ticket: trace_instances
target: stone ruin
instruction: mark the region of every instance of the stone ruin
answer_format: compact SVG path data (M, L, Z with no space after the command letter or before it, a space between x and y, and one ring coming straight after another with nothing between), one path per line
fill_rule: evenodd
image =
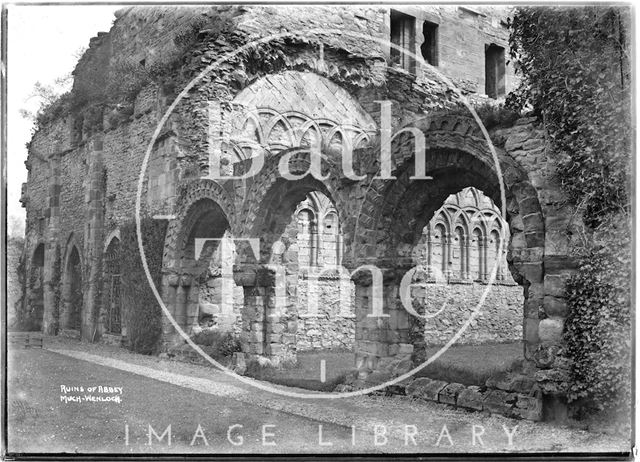
M89 95L126 62L142 73L164 69L163 78L142 80L133 98L115 104L89 98L83 108L62 113L39 127L29 145L28 178L21 200L27 212L25 256L30 277L26 300L37 307L43 332L117 343L127 334L125 307L120 300L119 227L133 221L138 183L147 148L163 116L189 80L227 53L235 55L193 84L165 121L150 151L141 195L144 215L169 220L163 252L161 296L178 325L187 333L216 329L237 333L247 358L269 358L274 364L295 359L299 350L350 349L355 352L360 382L371 383L402 374L416 364L425 345L446 343L468 316L495 269L495 280L482 312L460 342L522 341L524 361L518 377L501 381L503 392L533 393L536 404L526 418L542 418L540 403L556 404L566 388L567 360L562 354L562 329L567 312L563 285L575 268L569 253L573 213L554 178L554 165L542 127L529 117L490 130L500 169L479 126L466 110L455 109L455 97L443 75L477 107L498 104L517 81L505 58L508 36L503 10L479 7L313 7L221 6L217 7L129 7L119 11L111 31L95 36L74 71L74 92ZM446 303L443 315L420 322L405 309L401 300L403 277L419 264L426 267L408 279L413 308L427 314ZM385 119L397 135L390 144L391 177L376 179ZM359 270L364 264L381 269L383 318L367 316L375 309L374 272ZM411 180L419 164L414 154L418 135L424 139L424 171L434 177L428 181ZM161 341L165 350L184 342L166 318ZM264 154L264 164L258 173L242 180L223 178L250 172L256 148ZM323 155L324 180L309 174L313 148ZM249 45L256 39L285 29L289 35L255 47ZM230 239L242 237L259 241L258 255ZM197 239L218 239L218 244L196 253ZM345 151L353 152L352 172L346 172L340 158ZM284 177L278 163L288 155L290 175ZM223 179L213 176L212 160L221 164ZM457 387L443 402L465 395ZM181 53L178 67L163 62ZM179 46L195 30L187 51ZM61 275L55 276L56 258L60 258ZM231 274L225 270L225 260L233 263Z

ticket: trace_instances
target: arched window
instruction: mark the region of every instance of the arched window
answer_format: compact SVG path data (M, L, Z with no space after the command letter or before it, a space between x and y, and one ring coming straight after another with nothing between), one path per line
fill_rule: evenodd
M327 247L324 257L324 263L330 265L336 265L340 264L341 252L340 248L341 244L339 238L339 230L337 214L332 211L325 215L323 222L323 242Z
M65 275L65 280L63 288L63 297L65 309L65 313L63 325L66 329L81 330L82 320L83 297L82 286L82 270L80 256L79 252L75 244L70 251L66 266Z
M447 246L446 239L446 228L441 222L435 225L432 241L432 251L433 255L432 266L435 269L439 269L446 277L447 265L447 255L446 250Z
M479 228L475 228L472 234L470 246L469 245L470 253L470 259L469 257L470 265L470 272L472 279L477 281L483 279L482 262L482 233Z
M501 259L499 254L500 238L501 240L499 231L495 229L491 231L487 245L488 262L487 267L488 274L487 276L488 278L493 270L495 265L498 265L496 272L496 279L498 280L502 279L501 274L501 269L500 267Z
M122 316L120 292L120 279L121 275L120 264L120 242L118 238L114 237L109 244L104 255L104 285L105 297L104 301L105 315L105 332L113 334L122 334Z
M42 328L42 322L44 314L44 265L45 253L44 244L39 244L36 249L33 255L29 276L29 288L28 305L30 316L38 330Z
M464 247L464 231L460 226L455 229L454 237L452 259L453 265L451 269L453 272L453 277L459 279L463 279L464 277L466 267L465 262L466 257Z
M298 262L301 267L306 267L315 266L316 262L316 256L317 252L314 235L314 213L308 208L303 208L297 213L298 232L297 236L298 246Z

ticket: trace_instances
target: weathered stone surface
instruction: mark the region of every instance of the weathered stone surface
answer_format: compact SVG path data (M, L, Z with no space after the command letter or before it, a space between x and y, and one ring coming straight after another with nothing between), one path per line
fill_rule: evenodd
M456 405L457 400L460 392L465 389L464 385L457 383L451 383L446 386L439 392L438 399L439 402L446 404Z
M476 386L469 386L460 391L457 400L457 405L464 408L476 410L480 411L483 410L484 401L485 397L483 393L480 392L480 387Z
M487 393L483 402L483 409L495 413L507 415L513 406L517 398L516 394L494 389Z
M541 396L533 396L518 394L515 405L511 410L512 415L516 417L528 420L538 421L542 420L543 414L543 404Z
M564 326L564 321L560 318L549 318L540 321L538 329L538 333L540 340L544 343L558 343L561 339Z
M438 380L433 380L425 377L421 377L416 379L406 387L406 395L433 401L438 401L439 392L449 383Z
M83 338L105 334L105 309L96 302L106 286L101 279L104 251L116 231L131 220L142 162L150 139L175 90L218 58L267 31L321 29L335 26L345 32L321 34L312 42L276 43L272 50L277 62L270 73L261 67L267 57L251 53L203 80L177 106L148 159L142 204L145 214L171 216L162 257L162 296L177 321L186 329L194 325L199 312L215 319L216 325L240 336L246 356L270 355L291 360L299 350L355 349L362 375L375 371L400 375L410 364L403 361L429 343L442 344L467 320L472 302L484 288L493 262L504 263L504 255L497 255L502 229L477 230L472 216L457 224L452 213L438 207L493 209L485 199L499 197L493 173L483 170L490 156L480 130L469 118L455 114L438 115L420 126L434 148L427 167L434 171L456 170L455 178L440 178L437 185L411 189L411 137L399 138L392 162L403 176L382 186L370 181L380 167L370 148L380 130L380 95L392 102L392 129L450 103L449 89L414 62L395 64L385 62L386 50L351 36L353 30L383 41L389 39L389 8L321 6L278 10L252 6L234 8L233 35L222 32L215 40L204 30L168 79L167 89L150 82L130 101L113 109L90 99L88 106L53 120L36 132L29 145L29 182L23 193L27 225L25 260L31 272L37 246L46 241L43 274L24 299L43 305L42 327L47 333L69 313L55 306L54 288L41 283L51 280L58 250L64 260L75 248L81 253L82 273L88 275L81 316ZM562 277L577 264L568 254L566 211L557 203L563 201L543 129L533 117L496 131L507 194L511 231L509 266L526 289L524 336L527 350L538 367L566 368L537 347L551 347L560 341L566 308L562 301ZM120 15L109 33L94 38L74 74L76 89L104 88L113 64L123 59L164 69L178 64L163 61L176 54L176 36L202 17L210 18L216 31L221 15L216 6L190 9L131 8ZM485 103L485 42L507 45L508 31L494 17L428 6L407 9L397 6L415 17L417 25L427 20L440 24L443 71L477 103ZM502 264L483 310L459 340L469 342L522 339L523 289L511 282L507 265ZM233 143L244 138L271 149L262 171L245 182L210 180L208 153L228 154L219 141L221 134ZM209 271L193 254L189 237L228 233L233 236L261 236L259 255L237 244L231 302L222 298L221 256ZM308 144L316 136L332 161L329 179L284 181L278 169L279 152ZM433 313L446 301L449 308L422 325L417 337L407 314L398 305L398 282L407 267L428 259L449 283L442 291L426 274L413 280L415 308ZM301 267L325 268L341 260L352 269L369 262L383 268L385 289L383 308L390 318L370 317L372 272L362 271L344 284L334 269L312 283L313 272ZM333 161L346 141L363 148L354 155L354 171L369 175L363 181L347 179ZM326 200L293 217L291 213L309 191L321 191ZM226 173L245 173L252 162L224 157ZM539 379L545 390L561 389L565 376L550 373ZM435 212L428 234L411 228L419 214ZM309 160L302 153L290 161L291 172L304 173ZM166 321L162 328L165 349L177 334ZM277 284L276 270L265 265L285 266L284 290ZM325 139L334 129L346 123L358 129ZM483 188L486 196L467 197L469 183ZM240 107L267 108L253 120ZM317 317L306 312L309 300L319 300ZM323 130L297 134L298 127L316 127L322 119ZM510 382L498 386L525 390L527 386ZM505 83L513 84L512 68L507 65ZM208 111L209 103L219 103L220 112ZM417 394L434 394L424 383ZM317 42L326 45L320 61ZM453 200L446 197L452 191L461 191ZM60 322L62 336L69 326Z

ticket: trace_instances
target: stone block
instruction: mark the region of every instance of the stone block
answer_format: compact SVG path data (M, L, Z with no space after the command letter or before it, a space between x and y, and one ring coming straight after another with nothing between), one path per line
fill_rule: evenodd
M547 315L551 317L560 317L565 318L568 314L568 309L567 304L565 299L547 295L544 298L544 310ZM546 282L545 287L546 289Z
M284 332L285 328L284 324L278 323L274 323L272 322L267 324L267 332L274 334L280 334Z
M449 383L443 381L433 380L425 377L421 377L414 380L411 384L407 386L406 391L407 395L422 399L434 401L438 401L439 392Z
M557 318L548 318L540 321L538 329L538 335L540 339L543 343L557 343L561 340L564 324L564 320Z
M404 359L396 363L395 365L392 372L395 377L402 375L408 372L414 367L413 362L411 359Z
M515 405L511 410L512 416L528 420L538 421L542 420L543 414L543 407L542 398L539 396L531 396L519 394L518 393Z
M220 309L219 305L211 303L200 303L199 306L199 315L200 317L205 316L215 316L219 314L220 313Z
M538 319L526 318L524 320L524 337L525 341L533 344L538 342L539 338L539 326L540 322Z
M395 384L387 387L384 390L386 396L390 396L397 395L402 396L406 395L406 386L401 384Z
M531 377L521 374L510 372L504 372L490 377L486 382L486 386L490 388L496 388L504 391L522 393L529 393L535 385L535 380Z
M402 343L398 345L398 354L401 355L408 355L412 354L414 350L414 346L411 344Z
M457 400L457 405L469 409L477 410L479 411L483 410L483 404L485 396L480 392L480 388L477 386L469 386L460 391Z
M520 265L518 269L521 274L531 283L541 283L543 280L543 266L541 262L525 262Z
M459 383L451 383L446 386L439 392L438 399L439 402L446 404L456 405L457 398L460 392L465 389L465 386Z
M268 345L268 354L272 355L273 356L282 355L284 352L284 348L282 344L276 343L272 343Z
M254 354L260 354L258 355L264 354L264 348L262 343L252 343L250 346L250 352Z
M514 404L518 396L514 393L510 393L500 390L495 389L486 394L483 404L483 409L497 414L508 415Z

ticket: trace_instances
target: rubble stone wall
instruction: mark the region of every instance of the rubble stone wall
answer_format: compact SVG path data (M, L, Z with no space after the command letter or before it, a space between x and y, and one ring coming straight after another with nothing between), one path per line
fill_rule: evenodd
M476 314L456 344L498 343L522 340L522 314L524 298L522 288L516 285L469 283L452 283L446 284L425 283L421 284L412 284L411 289L414 306L418 312L431 316L425 323L425 342L426 346L446 344L465 324L476 311ZM481 304L481 298L486 291L486 297Z

